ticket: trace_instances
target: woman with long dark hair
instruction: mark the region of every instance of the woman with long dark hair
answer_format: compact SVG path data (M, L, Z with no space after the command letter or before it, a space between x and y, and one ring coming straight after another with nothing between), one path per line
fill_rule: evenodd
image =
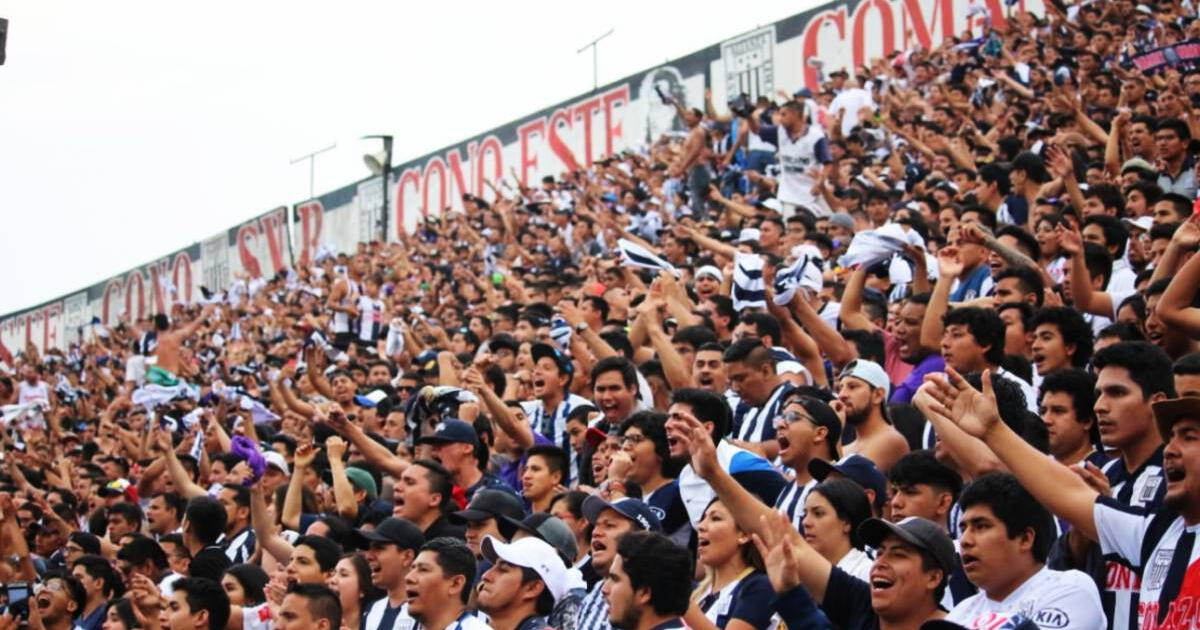
M377 599L386 593L372 584L370 566L360 553L347 553L341 557L327 583L330 588L337 593L342 608L342 627L348 630L359 630L363 612Z
M763 561L749 534L738 527L730 510L719 500L713 500L705 510L697 529L697 560L704 572L704 578L693 593L692 602L683 620L691 630L768 630L772 625L772 602L775 594L766 575Z
M813 488L806 502L806 513L803 522L805 539L814 549L833 564L852 576L867 581L873 560L865 553L858 533L859 524L871 517L870 503L864 490L856 483L848 479L828 479Z

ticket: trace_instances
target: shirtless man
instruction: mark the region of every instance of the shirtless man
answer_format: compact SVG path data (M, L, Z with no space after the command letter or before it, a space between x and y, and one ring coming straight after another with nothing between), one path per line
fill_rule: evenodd
M358 297L363 291L362 281L369 269L369 258L364 254L357 254L352 259L345 276L339 278L335 281L328 298L326 308L333 313L332 329L334 346L343 351L347 349L354 339L353 320L357 315L356 305L358 301Z
M688 177L688 187L692 206L696 209L702 208L707 197L710 178L710 173L706 165L710 157L708 147L708 134L702 125L703 113L698 109L684 109L677 101L675 104L678 114L690 130L689 134L684 142L682 151L668 170L668 177L679 177L686 173Z
M162 385L173 385L183 366L180 354L181 347L186 339L196 334L216 306L210 303L204 307L199 316L187 324L170 331L171 322L165 314L155 314L154 322L157 333L157 345L154 355L157 361L148 369L147 380Z
M876 363L860 358L847 364L841 375L838 392L838 399L844 410L846 424L854 428L856 439L845 447L844 454L858 454L868 458L885 472L902 456L909 450L906 440L887 420L884 411L890 389L890 383L885 371Z

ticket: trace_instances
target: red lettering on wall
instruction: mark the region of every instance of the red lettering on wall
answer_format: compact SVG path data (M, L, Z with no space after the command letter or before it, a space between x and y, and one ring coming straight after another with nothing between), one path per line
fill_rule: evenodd
M324 211L323 204L318 200L312 200L301 204L296 207L296 212L301 228L300 259L302 264L306 265L310 264L322 237L322 227Z
M285 223L284 219L286 210L281 208L264 216L260 219L261 229L267 240L268 252L273 266L272 273L276 273L287 266L283 253L283 246L285 238L284 229Z
M879 28L869 28L870 36L874 37L876 33L882 32L882 42L883 48L880 54L885 57L895 51L895 23L892 9L890 4L884 0L865 0L855 9L853 35L853 63L856 68L864 65L866 61L867 17L873 7L878 11L880 21Z
M172 283L176 289L179 301L185 303L190 303L192 300L192 262L189 255L185 252L181 252L175 256L172 266Z
M450 182L452 186L452 192L451 199L461 198L462 194L468 194L475 190L475 177L472 176L470 186L463 172L463 164L460 151L456 149L452 149L446 153L446 160L448 164L451 177ZM469 162L473 162L476 145L473 141L467 148L467 158Z
M135 270L129 273L125 282L125 290L124 300L125 314L128 321L134 322L145 317L145 301L144 297L145 287L145 280L140 271Z
M109 280L104 289L102 301L101 317L104 324L109 325L112 319L109 315L116 315L110 312L110 307L113 303L112 298L114 294L119 296L123 286L120 278L114 278Z
M936 41L940 43L945 38L954 34L953 15L953 0L935 0L933 6L931 15L926 19L920 0L904 0L902 6L902 22L904 34L903 44L905 48L911 48L913 43L910 39L910 34L922 48L929 50L937 46L934 42L935 32L941 36ZM940 32L936 29L940 26Z
M592 98L575 105L572 111L574 118L583 120L584 154L585 165L588 167L592 166L594 157L592 138L592 118L595 112L599 111L601 107L601 103L599 98Z
M603 98L605 129L606 155L611 155L614 151L614 140L623 136L623 130L619 118L615 115L619 106L628 104L630 100L628 83L606 93Z
M531 168L536 172L538 165L538 158L536 146L531 149L530 139L538 136L545 137L545 118L540 117L520 125L517 129L517 133L519 141L519 171L521 184L527 186L529 172Z
M495 135L489 135L480 141L478 154L479 168L481 179L488 179L492 181L498 181L503 177L504 161L502 144ZM489 169L489 156L491 160L492 169Z
M410 185L415 195L419 195L421 190L421 178L419 170L415 168L408 168L401 175L397 183L396 192L396 224L397 236L403 235L406 229L405 224L406 212L405 187Z
M567 109L558 109L549 118L547 134L549 147L565 168L572 171L579 170L579 166L571 149L563 140L559 134L561 128L571 129L574 123Z
M258 228L254 221L243 225L238 228L237 241L237 250L240 262L243 269L251 278L257 278L262 276L262 271L261 266L251 250L251 246L256 239L258 234Z
M439 157L435 156L426 163L422 180L422 198L423 202L422 211L425 217L430 216L430 201L431 177L436 177L436 182L438 195L435 214L440 216L447 205L447 174L445 162Z
M808 64L808 59L819 58L818 51L819 39L822 27L828 22L832 23L837 29L839 39L845 39L846 15L845 7L840 7L834 12L826 12L818 14L812 18L805 28L802 37L803 81L804 85L815 92L820 89L820 84L817 69Z

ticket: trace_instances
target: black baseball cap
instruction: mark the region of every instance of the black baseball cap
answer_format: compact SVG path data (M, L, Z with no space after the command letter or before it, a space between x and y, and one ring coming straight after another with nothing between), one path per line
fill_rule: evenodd
M498 527L505 538L510 538L517 528L511 522L524 519L525 511L520 499L505 490L481 489L474 494L466 509L450 513L447 518L452 524L459 525L491 519L496 519Z
M896 523L876 518L867 519L859 527L859 535L863 542L873 548L878 548L887 536L893 535L910 545L931 555L943 571L947 578L958 564L958 557L954 545L947 532L940 526L930 520L914 516L910 516Z
M554 360L559 369L563 374L572 375L574 371L572 362L564 355L560 351L549 344L539 342L532 344L530 350L532 358L535 363L544 357L548 357Z
M639 499L629 498L624 498L611 502L605 501L597 495L590 495L584 501L582 507L583 514L588 521L594 524L601 512L607 509L611 509L630 520L642 530L655 531L661 531L661 523L648 505Z
M887 497L887 480L875 464L870 459L858 454L851 454L834 463L818 459L811 460L808 465L808 470L811 476L819 481L824 481L830 473L837 472L845 477L854 481L865 489L872 490L875 494L875 506L881 508Z
M463 443L478 446L478 435L473 426L466 422L455 419L447 419L438 424L433 435L421 438L419 444L440 444Z
M363 529L355 530L355 540L359 547L364 549L369 547L370 543L389 543L398 545L402 549L418 550L425 544L425 537L417 525L406 519L395 517L388 517L381 521L373 530Z

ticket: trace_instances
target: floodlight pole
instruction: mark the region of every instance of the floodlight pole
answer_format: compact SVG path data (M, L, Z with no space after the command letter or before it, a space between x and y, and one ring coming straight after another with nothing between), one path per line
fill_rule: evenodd
M310 173L310 192L309 197L310 201L314 197L315 157L320 154L325 153L337 147L336 143L329 146L312 152L297 158L290 160L289 164L294 165L305 160L309 161Z
M615 28L610 28L607 32L593 40L578 50L576 54L581 54L589 48L592 48L593 64L593 93L598 89L598 43L602 40L609 36L614 32Z
M362 138L367 139L377 138L382 140L384 145L385 157L382 172L382 196L383 204L380 221L381 239L382 243L386 244L388 239L388 220L389 216L388 195L389 184L392 162L393 135L369 135Z

